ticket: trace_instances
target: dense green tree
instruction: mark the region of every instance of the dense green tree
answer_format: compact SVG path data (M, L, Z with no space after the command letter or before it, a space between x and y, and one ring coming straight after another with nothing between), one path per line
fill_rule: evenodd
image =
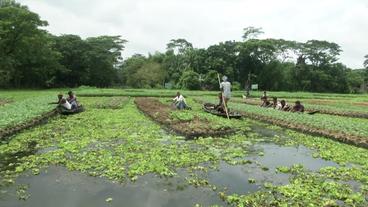
M6 87L19 87L23 86L30 87L36 87L40 86L44 87L52 85L55 78L54 73L61 68L58 62L58 53L52 50L52 42L48 33L40 28L47 26L47 22L41 20L38 14L29 11L27 7L21 5L13 1L1 1L0 8L0 70L1 84Z
M218 76L218 72L214 70L211 70L207 72L204 77L203 84L202 84L204 89L211 90L218 90L219 88Z
M87 66L89 69L89 81L86 83L89 85L93 85L97 86L104 87L110 86L116 82L118 82L117 77L117 70L122 61L121 52L124 48L124 44L127 41L118 36L101 36L99 37L92 37L85 39L91 49L87 53Z
M180 78L179 82L178 84L180 88L185 89L192 90L196 90L200 89L200 82L199 78L200 78L198 73L194 72L194 71L189 69L184 72Z
M156 62L149 61L151 62L149 62L144 63L134 74L132 78L136 81L130 85L137 88L160 88L164 86L165 80L167 74L162 65Z
M61 86L66 86L70 87L79 86L87 83L89 79L89 69L86 64L87 58L87 52L90 48L87 42L83 40L79 36L75 35L64 35L60 36L54 36L55 45L54 43L54 49L60 53L62 57L61 56L60 62L66 69L61 71L57 74L57 85L63 87Z
M280 39L259 39L258 36L263 33L262 28L248 27L244 29L243 41L227 41L212 45L207 48L194 48L192 44L184 39L172 39L167 45L167 50L163 53L150 54L146 57L142 55L135 55L123 61L121 54L126 41L119 36L107 36L91 37L84 39L76 35L70 35L52 36L43 28L48 25L36 13L32 12L26 7L12 0L0 0L0 87L76 87L82 85L105 87L116 85L127 87L160 87L169 82L178 88L218 90L217 74L225 75L229 77L235 89L257 83L261 89L266 90L306 91L327 92L347 92L355 91L359 86L368 81L368 69L356 72L349 69L338 61L341 50L339 45L332 42L317 40L310 40L305 43ZM368 56L365 56L364 67L368 68Z
M302 47L302 52L306 57L312 64L314 66L318 67L322 65L332 64L336 62L342 50L338 44L325 41L315 40L310 40L303 44Z
M243 31L243 40L247 40L255 38L259 36L259 35L265 33L262 30L262 28L258 28L250 26L251 27L244 28Z
M138 70L140 68L144 65L147 60L143 55L139 54L136 54L131 57L125 60L118 72L119 76L119 78L121 81L122 85L127 86L132 86L137 82L135 74Z

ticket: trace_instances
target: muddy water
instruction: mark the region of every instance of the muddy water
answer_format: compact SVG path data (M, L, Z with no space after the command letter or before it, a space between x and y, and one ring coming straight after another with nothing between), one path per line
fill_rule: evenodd
M287 166L289 167L295 164L302 164L307 169L315 171L327 166L338 166L336 163L317 158L318 159L313 158L311 151L304 147L294 148L296 147L284 147L269 143L265 143L263 144L258 144L254 147L264 151L264 155L260 156L255 154L247 157L247 159L253 162L250 164L233 166L223 162L220 165L219 171L209 172L208 178L210 182L221 188L227 188L229 193L249 193L257 191L263 188L263 184L266 182L271 183L274 185L284 185L289 183L290 174L278 173L276 171L276 167L281 166ZM249 183L248 179L254 179L257 183ZM267 167L266 169L262 167Z
M52 166L37 176L30 176L24 175L18 178L15 185L4 189L0 189L0 206L19 206L36 207L45 206L62 207L87 206L91 207L112 206L193 206L197 203L206 206L217 204L226 205L217 194L220 190L226 189L229 194L233 193L244 194L262 190L265 181L276 185L283 185L288 183L290 174L276 173L276 166L290 166L296 164L301 164L306 168L314 171L326 166L337 166L336 163L312 157L312 151L302 146L298 147L287 147L264 141L252 146L251 152L245 159L251 160L253 163L242 165L230 165L222 161L218 169L206 173L198 173L211 184L217 186L218 191L214 191L209 188L195 188L187 183L185 179L188 175L184 172L179 172L175 178L161 178L151 175L140 177L136 183L127 182L123 184L117 183L101 178L92 177L76 172L70 172L64 168ZM251 128L265 139L276 135L288 139L280 130L265 129L262 125L255 125ZM15 187L20 184L25 184L29 186L28 190L30 197L25 201L18 200ZM169 137L163 137L163 142L169 142ZM106 202L107 197L113 199L110 203ZM249 183L254 179L256 183Z
M127 206L131 207L136 206L192 206L199 202L207 206L216 203L221 203L216 193L209 189L197 188L186 185L186 181L180 178L173 178L163 179L151 175L142 177L135 183L122 184L116 183L100 178L91 177L75 172L70 172L64 168L60 167L51 167L37 176L23 176L17 179L17 184L25 184L29 185L28 191L31 195L28 200L24 201L18 200L15 193L16 189L14 186L1 192L0 199L0 206L12 207L25 206L39 207L43 206L62 207L79 207L84 206L88 207L117 206ZM105 202L109 198L113 198L111 202Z

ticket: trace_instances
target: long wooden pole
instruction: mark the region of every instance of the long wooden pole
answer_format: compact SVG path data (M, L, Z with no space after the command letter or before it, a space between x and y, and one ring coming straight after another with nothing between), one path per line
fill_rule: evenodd
M220 77L218 73L218 79L221 92L222 96L222 102L224 106L226 114L228 119L230 119L227 108L225 100L223 91L221 90L221 86Z

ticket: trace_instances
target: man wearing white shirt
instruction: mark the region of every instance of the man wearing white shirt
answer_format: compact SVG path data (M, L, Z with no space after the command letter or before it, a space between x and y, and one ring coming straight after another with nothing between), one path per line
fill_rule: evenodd
M175 98L173 100L175 104L177 109L181 110L186 108L187 107L185 99L180 93L181 92L177 92L177 94Z
M61 106L68 110L71 110L72 108L71 104L64 98L62 100L61 98L60 105Z
M58 101L56 102L48 103L51 104L57 104L59 108L60 107L63 107L64 109L71 110L72 106L67 100L67 99L64 98L62 93L61 93L59 94L58 95Z
M228 81L226 76L223 76L222 80L224 81L220 83L220 89L222 90L224 99L225 99L225 104L227 107L227 102L230 100L231 96L231 83Z

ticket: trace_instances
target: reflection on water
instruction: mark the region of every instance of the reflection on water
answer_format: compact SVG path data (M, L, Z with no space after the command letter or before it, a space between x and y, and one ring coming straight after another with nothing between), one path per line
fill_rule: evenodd
M276 185L283 185L288 183L290 174L278 173L276 171L276 167L281 166L287 166L289 167L295 164L302 164L307 169L315 171L327 166L338 166L336 163L317 158L317 159L311 156L312 152L304 147L285 147L270 143L263 144L254 145L256 149L260 149L264 151L264 155L260 156L256 154L248 156L247 159L253 162L250 164L233 166L222 162L220 165L219 171L209 172L208 177L209 181L219 187L226 187L230 193L248 193L257 191L263 188L263 183L267 182ZM257 183L249 183L248 179L255 179ZM262 169L262 166L266 166L268 169Z
M217 203L221 203L216 193L211 190L202 188L195 188L191 186L187 186L185 180L178 178L170 178L166 179L155 177L151 175L142 177L135 183L121 184L112 182L104 179L87 176L80 173L70 172L61 167L50 167L47 171L42 173L38 176L23 176L17 179L17 184L29 184L29 192L31 195L29 199L25 201L19 201L16 196L15 187L9 188L8 192L0 194L0 206L15 207L21 206L38 207L48 206L57 207L79 207L84 206L88 207L115 206L127 206L131 207L136 206L192 206L198 203L208 206ZM106 199L111 197L114 200L110 203L106 202Z

